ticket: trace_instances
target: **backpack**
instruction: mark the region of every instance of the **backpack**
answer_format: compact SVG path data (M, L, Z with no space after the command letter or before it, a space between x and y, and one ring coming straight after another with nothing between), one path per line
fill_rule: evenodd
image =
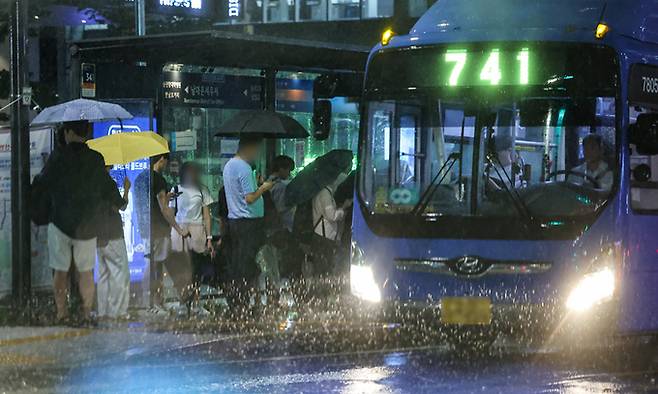
M50 221L51 199L45 184L42 181L40 175L36 175L33 180L30 186L29 195L30 208L29 211L31 221L38 226L48 225Z
M295 213L293 225L293 232L301 242L309 243L312 238L314 231L312 199L297 206Z
M219 191L218 195L217 206L218 212L218 216L223 219L228 219L228 207L226 195L225 190L226 189L222 186Z

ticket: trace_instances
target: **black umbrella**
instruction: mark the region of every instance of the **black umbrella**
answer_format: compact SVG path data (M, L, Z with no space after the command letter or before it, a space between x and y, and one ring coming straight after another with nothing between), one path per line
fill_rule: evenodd
M240 112L221 125L214 136L235 137L239 137L249 135L260 136L266 138L305 138L309 135L305 128L297 121L291 117L277 112L264 110L246 110Z
M352 171L345 180L339 185L334 193L334 198L338 206L341 206L346 201L353 198L354 196L355 181L356 171Z
M311 199L325 187L333 183L341 173L349 171L352 164L353 155L351 151L347 150L333 150L319 157L302 169L292 180L286 188L285 197L285 203L289 206L294 206L302 204Z

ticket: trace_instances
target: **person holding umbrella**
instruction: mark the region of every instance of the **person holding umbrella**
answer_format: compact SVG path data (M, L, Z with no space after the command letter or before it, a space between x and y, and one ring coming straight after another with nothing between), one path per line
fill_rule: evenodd
M330 184L326 186L313 198L312 203L314 227L314 236L312 240L312 247L316 251L318 258L316 269L316 273L327 274L333 271L335 267L333 263L342 234L346 211L352 202L351 199L346 200L341 207L338 207L334 196L338 187L347 179L348 175L346 171L338 174L334 181Z
M263 194L271 190L275 182L269 181L264 182L259 186L252 167L259 155L262 138L308 138L308 132L298 121L287 115L268 110L248 110L240 112L220 125L215 135L221 137L240 137L237 155L229 160L223 169L224 186L228 215L227 219L231 253L226 269L228 280L255 287L260 271L256 261L256 255L265 242L264 220L265 206ZM239 294L240 297L248 294Z
M316 257L315 273L330 273L333 269L332 259L337 249L340 234L342 221L345 215L344 208L350 205L349 199L342 207L338 207L333 196L337 188L346 178L352 164L353 154L348 150L333 150L319 157L302 169L286 188L285 199L287 206L307 207L310 203L310 217L306 220L302 218L308 215L303 213L306 209L299 209L295 219L298 236L308 243L306 233L311 232L310 243Z
M152 304L151 313L164 316L170 314L161 306L162 267L167 259L169 252L170 236L170 223L175 223L173 211L169 208L168 193L168 187L161 173L167 165L169 149L167 141L161 136L153 132L126 132L114 134L88 141L88 145L93 149L101 153L107 165L124 165L139 159L151 157L151 170L147 169L136 178L134 195L135 205L139 211L139 219L140 233L149 246L151 283L150 281ZM109 302L103 294L99 294L99 313L102 312L101 302ZM187 235L178 225L174 227L181 231L181 235ZM179 285L178 290L182 293L184 285ZM99 256L103 255L106 250L99 250ZM118 229L115 225L114 235L118 234ZM107 294L110 298L116 294ZM153 228L153 233L151 233L151 223ZM179 284L183 281L174 281Z
M245 136L240 139L236 155L227 162L223 171L223 178L228 210L228 227L232 253L227 269L228 278L237 283L239 287L246 285L252 287L259 275L259 269L255 261L256 255L265 241L264 224L264 207L263 194L272 189L274 183L270 181L264 182L259 186L252 166L259 156L261 147L262 139L256 136Z
M100 214L103 204L122 205L120 201L112 201L116 195L116 185L105 169L104 159L100 154L89 149L85 143L91 135L91 122L113 119L129 119L133 116L119 105L92 100L78 99L50 107L45 109L31 121L31 125L60 124L63 146L53 152L48 159L38 179L38 185L32 185L33 190L40 190L39 203L49 207L48 223L48 236L49 264L54 271L53 280L57 323L70 324L67 305L69 271L72 261L79 274L78 284L82 302L81 321L82 325L93 325L91 314L94 298L94 281L93 277L99 221L103 219Z
M63 127L66 145L52 154L49 158L39 178L44 191L50 199L51 214L48 229L48 242L50 265L54 272L53 281L58 323L69 324L67 303L68 283L68 272L72 260L79 274L79 289L82 300L81 322L83 325L92 324L91 315L94 298L94 287L93 270L95 262L98 228L102 220L101 208L106 204L120 206L124 202L120 197L116 199L116 187L114 182L106 171L103 158L99 153L89 149L85 143L90 136L90 124L86 121L64 122Z

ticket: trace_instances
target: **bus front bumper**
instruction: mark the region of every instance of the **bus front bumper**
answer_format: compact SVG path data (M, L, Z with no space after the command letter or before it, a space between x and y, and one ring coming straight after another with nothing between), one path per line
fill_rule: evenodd
M565 307L556 303L533 304L521 303L491 304L490 319L486 322L475 324L458 324L447 322L442 311L441 303L410 302L390 301L384 300L377 304L360 302L360 307L377 311L382 322L413 326L429 327L448 332L463 330L472 330L510 335L514 337L523 337L561 342L596 343L605 338L613 336L616 332L618 313L618 303L614 301L603 303L581 312L568 311Z

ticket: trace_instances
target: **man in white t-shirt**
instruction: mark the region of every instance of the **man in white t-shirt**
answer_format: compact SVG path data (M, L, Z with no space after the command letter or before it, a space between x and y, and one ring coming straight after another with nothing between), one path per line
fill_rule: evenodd
M507 135L500 135L495 137L494 141L497 160L494 161L489 170L489 180L494 189L499 190L518 188L521 186L520 179L514 169L515 154L514 149L514 142L511 136Z

